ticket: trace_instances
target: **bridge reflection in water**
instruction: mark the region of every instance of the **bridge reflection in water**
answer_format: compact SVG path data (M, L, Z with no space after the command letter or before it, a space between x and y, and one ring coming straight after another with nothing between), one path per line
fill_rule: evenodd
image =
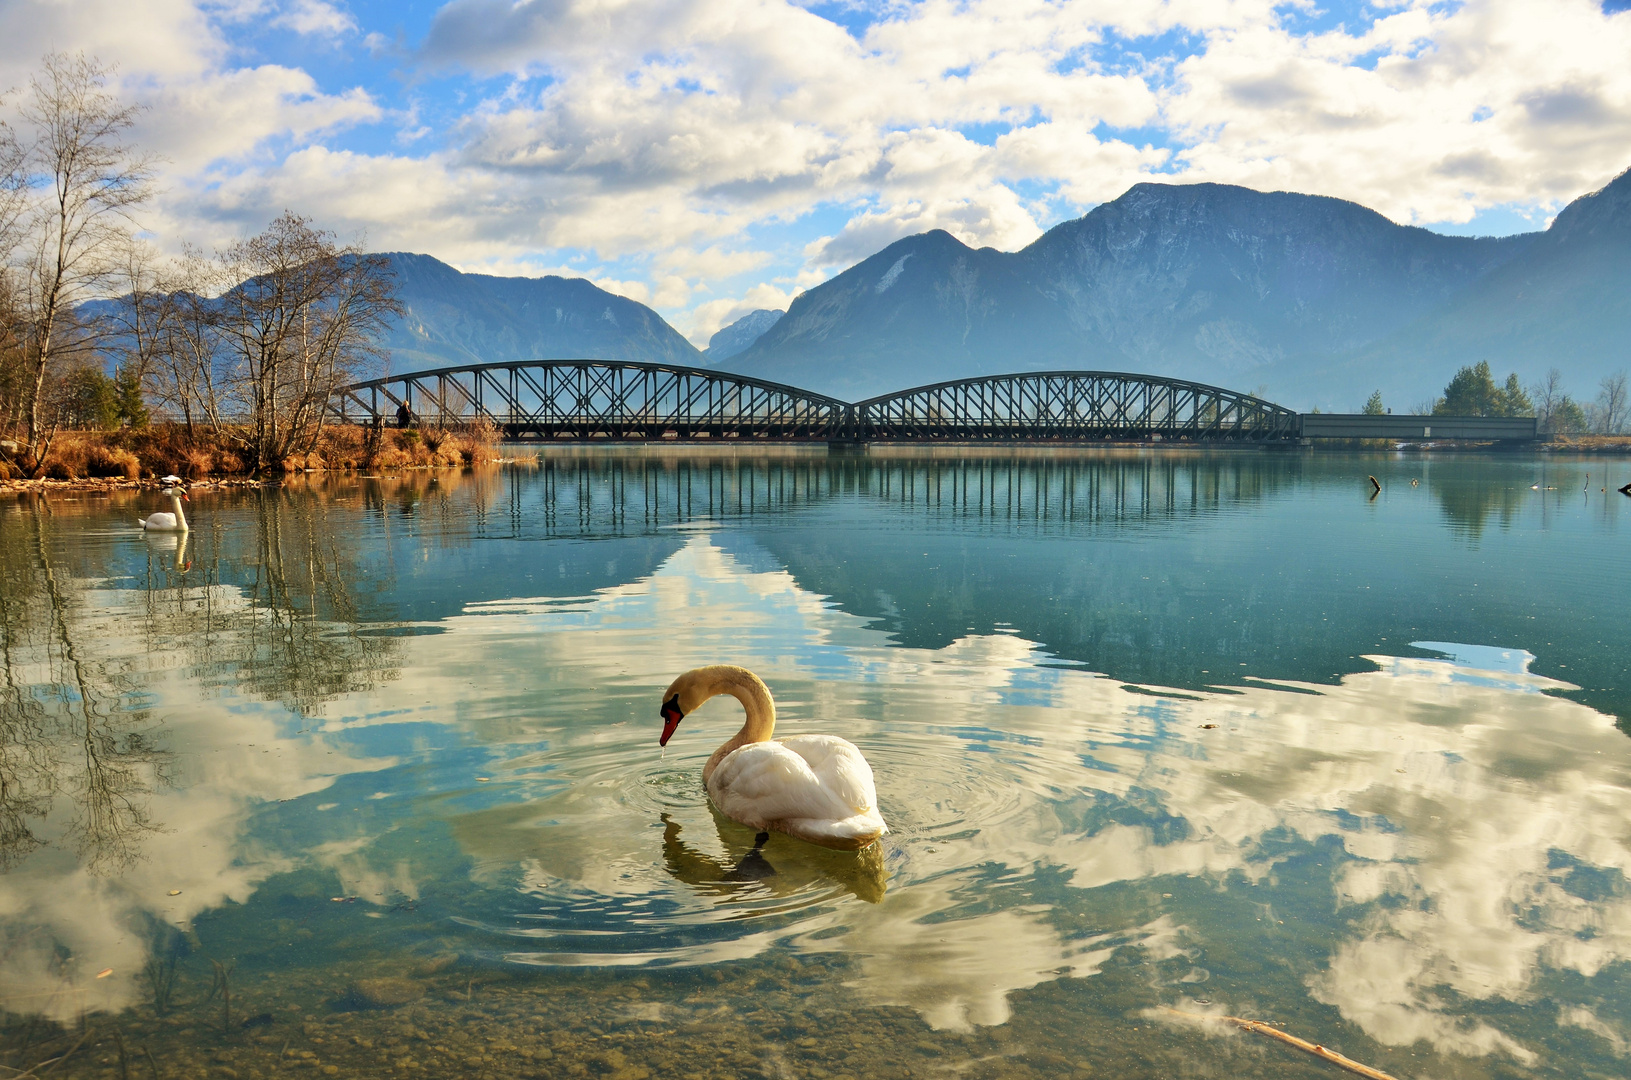
M517 468L504 473L505 495L480 511L478 530L488 537L615 536L642 534L651 529L786 516L846 499L891 504L965 526L971 521L999 528L1068 532L1104 523L1121 527L1202 515L1253 502L1290 481L1285 462L1115 454L1057 459L1025 455L879 458L738 455L697 457L679 454L656 457L584 453L544 456L535 469Z

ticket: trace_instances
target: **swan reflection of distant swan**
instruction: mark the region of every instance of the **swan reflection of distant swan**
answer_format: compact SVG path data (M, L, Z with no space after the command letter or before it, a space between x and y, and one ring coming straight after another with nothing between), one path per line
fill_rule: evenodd
M662 814L664 863L671 876L684 884L724 896L737 894L745 885L756 885L776 895L794 894L814 884L830 883L871 904L883 900L887 886L880 844L853 853L775 840L771 834L757 833L714 812L713 816L725 854L721 857L698 851L679 837L682 827L666 814ZM768 856L764 848L772 842L775 848Z
M170 569L178 573L184 573L190 570L191 563L186 556L190 533L185 531L144 533L151 551L170 554Z

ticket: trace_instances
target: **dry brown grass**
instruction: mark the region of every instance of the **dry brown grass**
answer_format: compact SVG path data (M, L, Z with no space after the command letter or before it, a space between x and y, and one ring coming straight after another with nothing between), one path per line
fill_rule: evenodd
M1575 434L1571 435L1553 435L1548 444L1554 449L1564 449L1582 452L1622 452L1631 451L1631 434L1607 435Z
M76 433L59 434L45 460L45 474L48 478L68 480L90 477L135 480L141 475L141 463L135 454L121 447L109 445L94 433Z
M136 455L122 448L93 445L86 452L86 467L89 476L134 480L139 478L141 473L141 464Z
M238 444L226 433L219 434L200 429L190 433L182 425L155 425L144 429L103 432L61 432L45 461L45 476L65 480L95 477L128 479L175 474L187 479L241 475L249 472ZM375 430L353 425L326 427L313 452L293 455L283 462L281 472L381 470L434 467L467 467L495 457L496 433L490 429L455 431L439 429ZM15 478L16 470L0 460L0 481Z

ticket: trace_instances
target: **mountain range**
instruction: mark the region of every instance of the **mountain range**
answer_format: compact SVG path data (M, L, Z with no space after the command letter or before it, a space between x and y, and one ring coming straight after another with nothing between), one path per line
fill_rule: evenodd
M613 358L693 365L705 364L703 354L648 306L598 288L586 279L557 277L525 278L463 273L426 254L388 253L404 313L381 343L390 353L393 373L447 366L532 359Z
M713 334L704 353L710 363L716 364L749 348L785 314L784 310L770 309L758 309L734 321Z
M1360 205L1333 198L1212 184L1142 184L1015 252L971 248L941 230L907 237L797 297L785 313L761 309L720 330L701 353L649 308L578 279L522 279L463 274L425 255L391 255L407 313L388 341L395 370L493 360L590 356L716 366L853 400L936 381L1015 371L1073 368L1156 373L1260 393L1292 407L1356 411L1374 389L1398 412L1438 393L1457 368L1483 359L1530 382L1555 365L1576 397L1590 399L1600 378L1631 362L1631 176L1631 171L1565 207L1546 231L1498 238L1450 236L1396 223Z

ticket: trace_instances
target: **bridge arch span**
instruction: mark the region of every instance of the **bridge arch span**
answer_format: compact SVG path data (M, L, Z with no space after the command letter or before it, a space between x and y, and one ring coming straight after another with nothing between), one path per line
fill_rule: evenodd
M984 376L920 386L852 404L803 389L735 373L670 364L594 359L561 359L474 364L390 375L344 387L329 403L333 416L347 422L387 422L404 418L438 427L489 422L507 438L592 440L739 439L859 441L1077 441L1110 439L1231 440L1294 440L1300 433L1299 414L1254 396L1204 384L1158 376L1106 371L1043 371Z
M861 401L854 405L854 438L870 441L972 441L1122 439L1259 440L1296 438L1299 432L1299 414L1254 396L1194 382L1142 374L1099 371L1043 371L975 377L921 386Z
M722 371L658 363L593 359L559 359L478 364L405 373L361 382L341 389L329 407L340 421L392 421L404 415L418 423L445 426L487 421L507 438L645 440L670 438L767 439L842 439L849 428L850 406L846 402L786 385Z

